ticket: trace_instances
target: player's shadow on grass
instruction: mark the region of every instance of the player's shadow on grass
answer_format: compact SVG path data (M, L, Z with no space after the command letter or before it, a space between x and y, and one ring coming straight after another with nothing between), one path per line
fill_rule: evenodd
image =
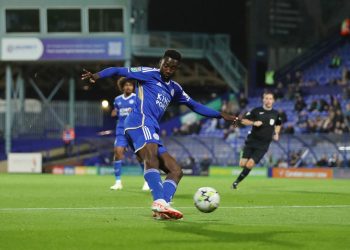
M176 223L168 221L164 229L174 232L179 233L186 235L190 235L194 236L187 240L180 240L180 242L178 238L173 242L178 244L182 243L186 244L197 243L203 243L203 236L210 242L238 243L247 242L247 243L252 242L261 243L269 245L274 244L283 247L291 247L293 248L302 247L302 245L294 242L286 241L278 239L280 235L287 234L299 233L301 232L285 231L275 231L255 232L253 231L259 230L252 226L251 232L246 232L246 226L244 226L245 232L240 232L240 227L236 225L231 224L213 223L213 226L217 226L219 225L222 229L226 227L228 230L213 230L209 228L208 223L198 223L192 222L178 221L181 223ZM196 240L195 236L201 236ZM169 238L165 241L169 242Z

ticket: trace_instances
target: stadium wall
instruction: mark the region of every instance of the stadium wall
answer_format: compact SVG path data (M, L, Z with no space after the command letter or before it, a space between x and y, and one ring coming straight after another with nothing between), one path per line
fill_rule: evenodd
M253 169L249 176L251 177L266 178L280 178L303 179L350 179L350 168L278 168L258 167ZM114 171L113 166L101 166L59 165L44 167L43 173L59 175L113 175ZM183 170L185 175L200 176L212 176L216 177L225 176L237 176L241 173L241 168L237 166L211 166L208 172L197 169L184 168ZM142 172L139 166L123 166L123 175L142 175Z
M114 175L114 170L113 166L84 166L76 165L78 166L70 165L54 165L56 166L45 167L43 172L48 174L63 175ZM122 175L143 175L140 166L122 166ZM183 168L184 175L201 176L208 176L209 172L207 171L202 171L198 169L192 168Z
M267 178L265 177L274 178L297 178L320 179L346 178L350 179L350 169L313 168L314 169L306 168L273 168L262 167L256 168L250 173L250 176ZM113 166L53 166L46 169L46 173L72 175L113 175ZM201 171L196 171L188 169L184 169L185 175L218 176L237 176L242 170L238 167L230 167L212 166L208 173ZM141 169L137 166L125 166L123 169L123 174L128 175L142 175Z
M255 167L248 176L262 177L275 178L281 178L316 179L350 179L350 168L277 168L259 167ZM241 168L233 166L227 167L215 166L211 166L209 176L227 176L231 175L234 176L238 176L241 172Z

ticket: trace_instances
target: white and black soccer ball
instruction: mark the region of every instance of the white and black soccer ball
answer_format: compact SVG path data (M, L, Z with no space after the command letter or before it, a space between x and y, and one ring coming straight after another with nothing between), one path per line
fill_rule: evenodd
M198 189L194 195L194 203L196 208L200 211L205 213L209 213L212 212L219 207L220 200L220 196L219 194L214 188L210 187L202 187Z

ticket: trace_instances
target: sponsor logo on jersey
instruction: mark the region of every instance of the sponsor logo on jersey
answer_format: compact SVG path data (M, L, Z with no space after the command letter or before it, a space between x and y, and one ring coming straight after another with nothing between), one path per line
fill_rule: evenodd
M158 93L156 103L161 109L165 110L169 104L170 102L170 101L167 97L160 93Z
M143 69L140 67L131 67L130 70L132 72L139 72Z
M259 114L264 114L264 112L259 112Z
M158 81L156 85L157 85L161 87L162 87L162 84L159 82Z
M130 108L123 108L119 109L119 116L128 116L132 109Z

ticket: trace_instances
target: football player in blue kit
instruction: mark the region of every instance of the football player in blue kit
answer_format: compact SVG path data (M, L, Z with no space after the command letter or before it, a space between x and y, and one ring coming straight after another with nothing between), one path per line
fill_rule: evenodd
M204 116L221 119L222 118L235 124L239 118L229 114L211 109L193 100L182 88L179 84L171 79L177 70L182 58L181 54L177 50L168 49L164 54L160 61L160 68L138 67L110 67L94 74L90 72L86 71L82 74L82 80L88 79L91 83L95 83L99 78L104 78L114 76L123 76L128 78L137 80L136 91L136 102L134 108L125 121L125 132L137 156L141 158L145 165L144 177L152 191L153 201L151 208L156 216L162 218L181 219L184 215L169 204L173 197L183 174L181 168L171 156L167 153L159 156L158 151L163 145L159 135L160 130L159 123L170 102L186 105L193 111ZM165 168L166 178L164 182L161 180L160 169Z
M117 118L116 129L116 137L114 145L114 172L116 180L114 185L109 188L112 190L121 190L123 187L121 179L122 166L125 152L128 147L128 142L126 137L124 133L124 122L126 118L132 110L135 104L136 96L134 92L134 88L135 84L131 79L126 79L125 77L121 77L117 83L118 87L123 93L115 98L114 103L114 108L110 116ZM142 190L145 191L150 190L147 183L145 180ZM143 173L144 169L144 166L142 162L140 163Z

